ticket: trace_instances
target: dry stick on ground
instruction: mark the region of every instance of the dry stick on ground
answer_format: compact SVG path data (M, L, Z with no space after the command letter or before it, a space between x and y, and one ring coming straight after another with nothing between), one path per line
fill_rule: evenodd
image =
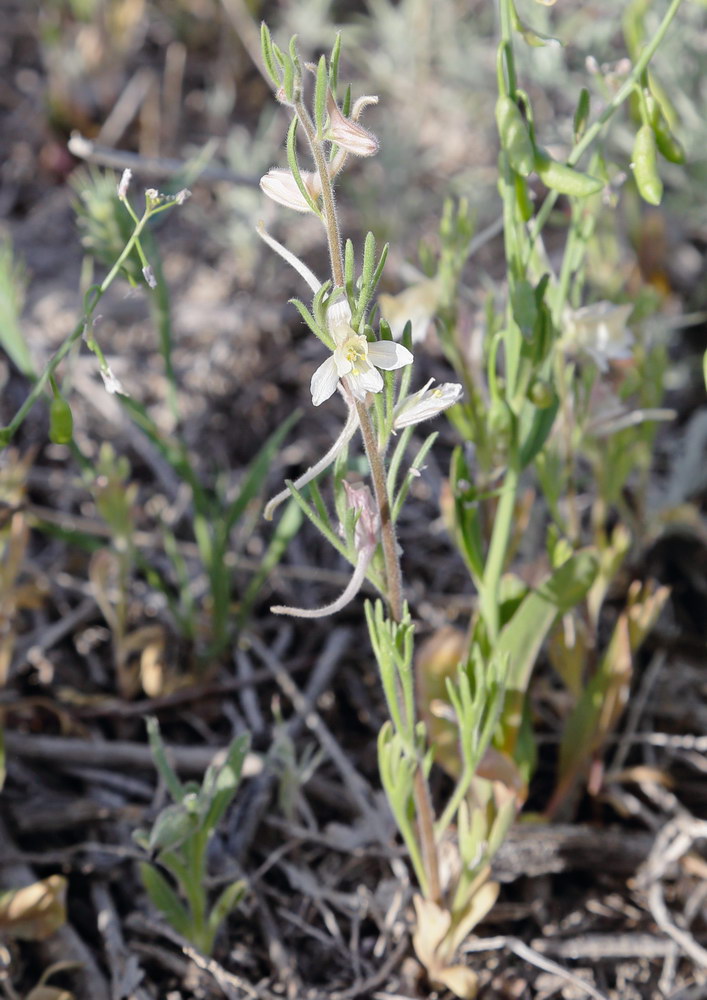
M30 760L49 762L61 767L62 763L134 770L154 770L154 762L149 745L122 741L91 741L79 739L36 735L26 735L11 731L5 733L6 752ZM202 776L213 760L224 760L226 751L200 746L168 746L167 751L168 758L177 771L187 776ZM252 777L263 772L263 761L261 756L252 752L247 754L243 767L243 777Z
M531 941L531 947L540 954L573 960L584 960L594 963L605 960L634 959L654 960L664 958L673 950L674 946L672 942L656 935L644 933L607 934L601 933L585 933L580 936L569 939L559 938L538 938Z
M684 812L667 823L659 832L650 855L636 878L636 888L647 890L647 901L650 912L659 927L695 962L703 968L707 968L707 949L698 943L690 932L677 926L666 904L663 889L663 879L670 867L680 861L698 840L707 840L707 821L699 820Z
M47 940L37 944L44 966L67 961L76 962L80 967L75 974L81 985L80 995L93 1000L111 1000L108 985L91 952L70 924L64 924ZM17 888L37 882L37 878L31 868L19 861L4 867L0 873L2 885L7 888ZM0 816L0 843L7 845L12 843L9 833Z
M112 149L98 144L74 131L68 142L69 152L76 157L87 162L121 171L129 169L143 177L168 178L184 174L190 165L188 161L183 161L175 158L155 157L146 157L136 153ZM206 166L199 173L199 179L205 181L226 181L236 185L255 188L259 187L259 177L241 174L224 167Z
M546 972L556 975L597 1000L608 1000L608 998L593 986L563 967L542 955L515 937L509 936L499 936L486 939L481 938L464 945L462 949L466 954L471 953L495 950L509 950L519 958Z

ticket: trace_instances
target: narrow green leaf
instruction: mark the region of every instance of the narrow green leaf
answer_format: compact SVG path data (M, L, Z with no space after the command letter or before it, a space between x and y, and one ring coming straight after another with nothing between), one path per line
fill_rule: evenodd
M277 69L273 48L271 35L268 27L265 22L261 22L261 50L264 64L269 75L274 85L278 90L281 85L281 79Z
M328 335L317 323L314 317L302 301L296 298L288 300L298 311L300 315L312 333L314 333L330 350L333 349L333 342Z
M303 197L312 210L317 216L321 215L320 209L313 199L302 178L297 157L296 148L296 136L298 124L298 120L296 116L292 119L291 125L288 130L287 141L287 152L288 164L292 173L298 188Z
M185 937L190 937L191 921L187 910L165 878L153 865L142 862L139 867L141 878L144 886L153 905L162 913L174 930Z
M302 511L307 517L341 555L348 559L348 553L345 546L331 526L327 515L325 520L319 512L311 507L302 494L294 485L292 481L286 479L286 484L296 502ZM310 489L314 484L310 484Z
M295 99L295 68L291 58L279 49L275 48L275 53L282 66L283 74L283 79L282 88L284 91L286 99L292 105Z
M354 248L351 239L347 239L345 244L344 263L345 289L350 302L354 297L355 261Z
M338 79L339 63L341 51L341 32L337 32L336 38L332 49L329 61L329 86L335 99L336 97Z
M415 458L411 464L409 471L403 480L399 491L393 503L391 516L394 524L397 521L411 484L416 475L422 467L425 458L432 445L438 435L436 431L429 435L419 450Z
M321 55L318 63L316 76L314 102L314 118L318 140L323 138L326 113L328 82L328 73L325 55Z
M521 469L526 468L540 452L548 438L552 429L559 407L559 401L556 396L549 406L541 409L534 407L529 427L522 441L519 458ZM525 426L526 421L522 421L522 426Z
M573 122L575 143L579 142L586 129L590 112L590 95L587 88L583 87L580 94L574 116Z
M558 616L570 610L580 602L589 590L596 577L599 566L597 557L593 549L585 549L578 552L550 575L538 588L529 592L511 619L501 632L496 650L499 655L507 654L511 663L508 687L525 692L533 668L546 635Z
M0 345L23 374L31 378L35 377L36 373L20 322L24 298L26 280L24 270L15 260L10 239L0 240Z
M155 717L148 717L146 723L150 746L155 765L166 785L174 801L178 803L184 799L185 789L168 761L165 746L160 733L159 724Z
M238 906L245 896L247 885L244 880L238 880L226 886L217 898L209 914L207 924L210 935L214 940L222 923L234 909Z
M232 742L225 762L218 770L215 777L211 802L204 818L203 825L206 832L210 833L218 824L237 791L240 782L243 763L250 745L250 737L248 733L244 733Z

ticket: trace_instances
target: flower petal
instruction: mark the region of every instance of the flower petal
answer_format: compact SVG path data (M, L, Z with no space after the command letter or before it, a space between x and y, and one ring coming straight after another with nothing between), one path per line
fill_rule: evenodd
M379 341L368 345L368 360L377 367L386 370L394 370L412 363L413 359L412 353L402 345L389 341Z
M330 356L327 360L320 365L313 374L311 381L310 388L313 403L316 407L329 398L335 392L339 378L333 356Z
M349 377L350 382L356 381L358 387L366 392L378 393L383 389L384 383L382 376L373 366L369 366L367 369L363 369L359 375Z
M343 377L351 372L353 366L351 361L350 361L341 347L337 347L333 355L334 364L339 377Z
M291 171L279 168L272 168L260 179L260 186L264 193L277 203L303 213L312 212L311 208L302 194ZM311 173L302 171L300 176L315 202L319 194L318 185L318 177Z

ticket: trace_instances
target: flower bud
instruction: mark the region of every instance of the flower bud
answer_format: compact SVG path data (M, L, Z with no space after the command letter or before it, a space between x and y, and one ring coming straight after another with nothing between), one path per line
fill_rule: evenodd
M117 188L118 197L122 199L126 198L129 186L132 176L132 171L127 167L123 172L122 176Z
M327 109L329 116L329 126L326 134L326 138L350 153L360 156L371 156L378 152L379 146L377 138L352 118L346 118L339 109L330 90L327 99ZM374 99L366 98L367 103L372 103ZM356 103L359 108L363 107L360 101Z
M405 399L396 407L393 428L397 430L432 418L453 405L457 403L462 393L462 385L455 383L445 383L430 389L433 380L431 379L421 390Z

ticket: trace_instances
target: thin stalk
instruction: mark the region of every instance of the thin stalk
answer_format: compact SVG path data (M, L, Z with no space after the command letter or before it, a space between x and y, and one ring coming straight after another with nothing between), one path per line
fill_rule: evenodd
M93 314L99 302L119 272L120 268L131 252L150 216L147 211L138 222L132 235L111 269L93 295L90 307L86 309L81 319L50 359L43 372L37 379L32 389L10 423L5 428L1 428L0 448L8 444L21 425L34 404L43 392L47 383L61 362L84 332L87 322Z
M402 581L384 465L376 440L375 434L368 411L363 403L357 402L356 407L374 489L374 494L381 521L381 535L386 577L386 592L391 618L396 622L401 622L403 614ZM422 761L417 759L413 789L420 846L426 876L429 899L439 904L442 898L438 859L434 830L434 814Z
M384 466L377 444L375 434L368 411L364 403L356 402L356 408L372 479L376 504L379 512L381 524L381 542L383 551L386 580L386 594L391 618L398 624L403 618L403 604L401 572Z
M568 165L575 166L583 154L597 136L604 125L630 95L638 81L645 71L657 49L661 43L683 0L672 0L655 34L648 45L644 49L626 80L609 102L600 116L573 147L567 159ZM558 197L558 193L553 191L548 194L537 214L531 233L531 245L536 240L547 221Z
M575 267L576 249L580 241L579 227L576 207L572 219L571 227L565 245L560 273L555 296L555 305L553 311L553 321L555 326L559 327L563 311L568 299L570 282L573 274L577 272L577 267Z

